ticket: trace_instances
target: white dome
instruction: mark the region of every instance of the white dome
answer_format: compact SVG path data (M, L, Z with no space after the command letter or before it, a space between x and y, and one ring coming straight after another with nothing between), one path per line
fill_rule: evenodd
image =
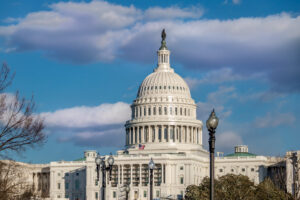
M172 71L174 70L170 71L156 71L147 76L142 83L139 88L138 92L137 97L140 98L151 96L156 94L172 96L181 96L187 98L191 98L190 91L188 86L186 82L177 74Z
M197 106L191 96L189 88L183 78L174 72L170 65L170 52L166 46L165 37L162 37L161 46L157 53L158 55L158 64L156 69L144 79L138 90L137 97L131 106L132 112L131 119L127 121L125 125L126 129L126 147L137 147L142 144L147 144L146 148L152 151L154 150L158 152L167 151L171 148L176 149L181 152L185 150L202 151L202 122L197 120L196 113Z

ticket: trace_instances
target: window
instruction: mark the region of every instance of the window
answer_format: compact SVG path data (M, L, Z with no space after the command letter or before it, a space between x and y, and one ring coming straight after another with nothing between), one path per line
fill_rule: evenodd
M95 199L98 199L98 192L95 192Z
M184 184L184 178L182 177L180 177L180 184Z
M185 168L182 166L181 165L180 170L183 170Z
M168 130L166 126L164 129L164 138L166 141L167 143L168 141Z
M78 179L76 180L75 181L75 189L78 190L79 190L79 187L80 183Z
M61 189L61 184L59 182L57 185L58 190L59 189Z
M98 186L98 180L95 180L95 186Z
M177 115L177 107L175 107L175 115Z
M231 169L231 172L234 172L234 169Z
M166 86L164 86L164 89L166 89Z
M159 115L162 115L162 109L163 108L159 107Z
M164 107L164 114L167 115L167 107Z
M242 172L245 172L245 168L242 168Z
M67 182L65 182L65 189L69 189L69 183Z
M254 168L251 168L251 171L254 172Z
M69 176L69 173L65 173L65 176Z
M153 115L156 115L156 107L153 107Z
M58 177L59 176L62 174L58 173Z
M186 108L184 108L184 114L186 117L187 113Z
M143 129L139 128L139 143L141 143L141 130Z
M60 194L59 196L58 194L57 198L61 198Z
M144 116L146 116L146 107L144 107Z
M148 127L145 127L144 130L144 141L147 142L148 142L148 137L149 139L148 132Z
M152 142L156 141L155 140L155 128L156 127L152 126Z
M180 108L180 115L182 115L182 108Z
M162 138L161 135L161 130L162 132L161 127L159 127L158 134L158 138L160 143Z
M151 108L149 106L148 110L148 114L150 117L151 113Z
M144 197L147 197L147 191L144 191Z
M157 189L156 193L156 197L159 197L160 195L160 193Z
M223 169L219 169L219 172L223 172Z
M113 198L116 198L116 191L113 191Z
M171 127L170 132L170 140L174 140L172 141L175 142L174 131L174 127Z
M170 107L170 115L172 115L172 107Z

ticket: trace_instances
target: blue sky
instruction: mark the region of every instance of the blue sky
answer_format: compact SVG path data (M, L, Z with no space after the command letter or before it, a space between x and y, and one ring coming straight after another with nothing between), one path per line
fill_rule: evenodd
M153 1L144 0L128 1L88 1L12 0L0 2L0 61L7 63L16 74L13 85L5 92L12 93L19 89L22 95L28 98L33 94L37 105L37 112L45 118L48 141L38 149L28 150L22 155L10 155L17 160L36 163L43 163L55 160L73 160L82 156L84 150L95 149L104 154L118 150L124 145L124 134L123 125L130 115L129 106L136 95L139 84L156 66L156 52L160 44L160 31L165 27L167 34L167 44L171 52L171 65L190 85L192 95L198 107L198 118L204 122L214 107L221 121L217 133L217 150L229 153L233 151L233 146L239 144L248 144L251 152L266 155L282 155L289 150L300 149L299 121L300 117L299 95L300 87L300 2L296 0L257 0ZM204 127L203 135L205 148L207 146L207 132Z

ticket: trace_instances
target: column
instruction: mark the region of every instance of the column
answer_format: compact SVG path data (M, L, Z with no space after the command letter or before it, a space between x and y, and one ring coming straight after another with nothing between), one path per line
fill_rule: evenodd
M142 164L139 164L139 186L142 186Z
M190 137L189 132L189 128L190 127L186 126L186 143L189 143L190 139L189 140Z
M133 185L133 166L134 165L130 164L130 185L131 189Z
M168 135L167 133L168 137L168 142L171 142L172 141L171 136L171 128L172 128L169 124L167 127Z
M178 126L174 125L173 127L174 131L174 142L177 143L179 138L179 134L178 136L179 133Z
M124 177L124 165L119 165L123 168L120 169L122 169L121 174L121 182L124 186L124 180L125 182Z
M140 138L141 143L145 143L145 128L143 125L141 128L141 140Z
M118 165L118 181L117 181L119 188L121 184L120 173L121 175L120 170L120 166L122 165Z
M158 126L156 125L154 126L155 130L155 143L158 143L159 142L158 137Z
M132 139L132 144L135 144L135 127L132 127L132 131L133 135L132 133L133 138Z

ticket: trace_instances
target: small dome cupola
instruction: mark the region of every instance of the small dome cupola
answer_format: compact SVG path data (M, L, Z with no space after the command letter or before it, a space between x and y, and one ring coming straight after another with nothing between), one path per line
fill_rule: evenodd
M174 71L170 66L170 52L167 47L166 44L166 36L165 29L163 29L161 34L162 40L161 42L161 46L157 52L158 56L158 65L156 69L153 71L169 71L173 72Z

